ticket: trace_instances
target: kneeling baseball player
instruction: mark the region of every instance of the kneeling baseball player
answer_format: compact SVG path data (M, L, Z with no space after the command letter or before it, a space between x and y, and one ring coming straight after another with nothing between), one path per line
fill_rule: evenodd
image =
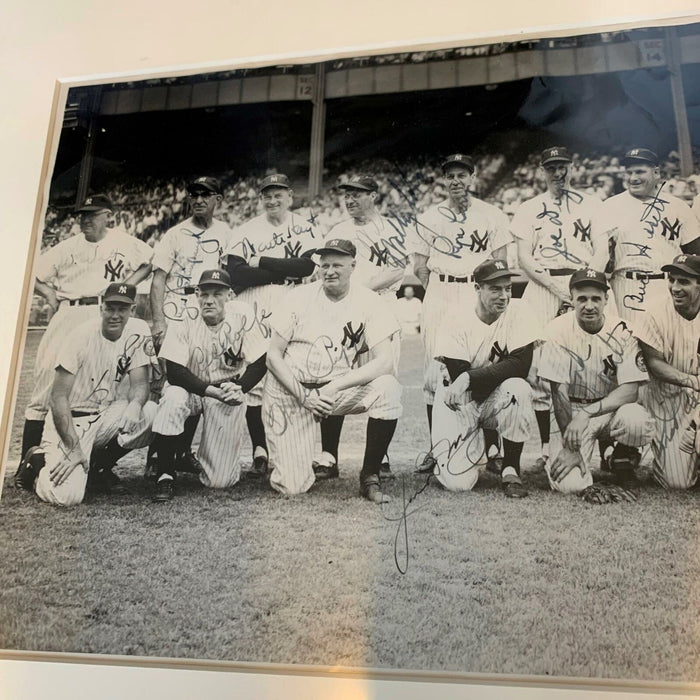
M149 351L152 347L150 331L145 321L130 317L135 306L136 286L124 283L113 283L106 288L100 309L101 317L81 324L68 337L58 352L50 398L50 408L41 445L28 449L15 476L15 486L34 491L44 501L63 506L72 506L82 502L88 485L88 471L95 490L109 491L119 486L118 477L111 472L118 460L130 450L145 446L149 443L156 405L149 401ZM128 398L119 400L117 396L121 382L129 380Z
M267 355L268 374L263 393L263 414L270 451L271 486L286 495L304 493L314 484L315 476L312 466L318 422L330 416L369 412L364 460L360 478L360 494L371 502L380 504L389 501L380 488L380 465L392 439L401 411L401 386L393 375L393 359L391 337L398 332L398 323L388 307L377 294L358 284L351 284L351 276L355 267L356 247L346 239L330 239L317 252L320 256L320 281L290 291L284 305L272 318L273 334ZM366 347L371 357L364 366L352 368L357 356Z
M593 484L591 465L597 441L602 440L603 468L612 472L622 483L627 483L641 460L640 448L648 444L653 436L654 427L650 415L637 401L639 389L649 378L639 347L627 323L614 315L604 314L609 288L604 274L591 269L576 271L571 277L569 284L574 310L553 320L545 330L546 340L541 357L539 377L550 382L555 416L561 432L563 447L546 469L551 489L565 493L581 493Z
M450 378L437 387L433 411L432 432L433 455L438 462L433 473L441 484L449 490L472 490L478 479L479 467L484 461L484 439L482 428L497 429L503 440L502 486L506 496L517 499L528 495L520 477L520 459L524 442L528 437L533 417L531 388L526 379L530 370L535 341L541 337L536 319L525 303L518 300L511 302L511 279L514 273L503 260L487 260L473 270L476 293L476 304L443 322L436 344L436 359L445 365Z
M687 254L675 257L672 262L660 268L668 274L668 292L664 297L651 303L643 319L635 326L635 334L639 341L649 369L650 380L643 402L656 421L657 431L652 447L654 458L654 479L664 487L684 489L692 487L698 480L698 457L700 445L697 434L700 400L700 256Z
M200 313L195 319L185 316L180 324L169 324L159 355L166 364L167 381L153 425L153 445L156 456L157 480L152 501L163 502L172 500L175 481L176 452L188 417L202 414L203 428L197 458L203 469L199 479L206 487L227 488L237 483L240 476L240 456L245 418L245 394L258 383L265 373L265 347L253 310L249 305L232 299L230 278L226 271L217 269L202 271L196 291Z

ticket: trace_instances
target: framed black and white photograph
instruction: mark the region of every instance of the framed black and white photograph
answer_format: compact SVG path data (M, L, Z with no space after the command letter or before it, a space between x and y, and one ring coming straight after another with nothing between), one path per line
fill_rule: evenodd
M104 660L115 663L364 677L406 681L562 683L684 692L697 687L697 473L700 444L700 23L651 20L643 25L356 51L59 81L56 94L3 426L0 646L9 658Z

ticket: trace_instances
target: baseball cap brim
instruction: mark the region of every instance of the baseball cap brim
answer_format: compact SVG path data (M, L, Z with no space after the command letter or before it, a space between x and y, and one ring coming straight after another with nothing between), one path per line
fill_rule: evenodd
M135 303L135 300L130 297L126 295L118 294L113 294L103 297L103 303L110 302L115 302L127 304L131 305Z
M584 278L573 283L569 285L570 290L583 286L593 286L598 287L606 291L609 291L610 287L605 283L599 280L593 279L586 279Z
M351 252L347 251L337 248L320 248L315 251L317 255L332 254L338 254L345 255L351 257L355 257Z
M700 278L700 272L688 266L681 263L670 263L661 267L661 271L665 272L678 271L693 277Z
M85 205L75 210L75 213L95 212L106 211L113 211L109 207L96 205Z
M370 191L375 191L374 188L355 183L345 183L338 185L338 189L351 189L372 192Z
M497 270L482 278L478 283L481 283L494 280L503 277L512 277L517 276L517 273L512 270Z
M210 286L217 286L224 287L231 290L231 286L223 280L214 280L210 279L200 282L197 286L197 288L202 288Z

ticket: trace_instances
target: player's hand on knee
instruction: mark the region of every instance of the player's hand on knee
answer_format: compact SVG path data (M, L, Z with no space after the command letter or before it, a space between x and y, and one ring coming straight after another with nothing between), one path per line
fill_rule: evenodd
M334 404L332 400L325 396L321 395L318 390L314 390L314 391L306 395L303 405L306 409L313 413L314 416L321 419L327 417L332 411Z
M132 401L127 406L120 419L118 428L120 433L124 433L128 434L135 431L141 419L141 406L137 402Z
M81 467L86 473L89 468L89 460L85 455L79 445L69 453L55 466L51 469L49 474L51 482L56 486L58 486L67 480L70 475L76 468Z
M445 388L445 392L443 398L447 407L454 411L458 410L463 403L464 403L465 395L469 387L470 379L468 372L464 372L453 382Z
M554 481L559 482L569 474L574 468L578 467L584 476L587 471L579 452L564 447L552 462L550 470L550 476Z
M160 320L154 320L153 322L151 334L156 351L160 350L167 327L166 323L164 319Z
M245 396L240 385L232 382L226 382L221 385L222 397L223 402L229 405L239 405L243 403L245 399Z
M580 411L573 416L564 434L564 445L571 450L576 451L580 449L582 441L583 434L591 418L584 411Z

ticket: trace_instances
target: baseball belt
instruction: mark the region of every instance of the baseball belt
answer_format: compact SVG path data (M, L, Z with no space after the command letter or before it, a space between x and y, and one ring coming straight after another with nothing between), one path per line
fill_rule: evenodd
M78 306L95 305L99 304L99 296L93 296L91 297L84 297L76 299L67 299L62 301L68 304L66 305L73 306Z
M464 277L456 277L451 275L439 274L438 273L438 277L441 282L456 283L468 283L474 281L473 275L469 275Z
M309 389L318 389L330 383L329 381L320 383L308 382L301 381L299 382L304 388Z
M274 281L269 284L276 285L296 285L301 284L303 280L299 279L284 279L286 280Z
M574 274L578 269L563 268L561 269L548 269L547 271L550 276L568 276Z
M90 412L74 410L71 410L71 416L75 418L79 418L99 415L99 412Z
M583 398L569 397L570 402L573 403L587 405L595 403L602 400L603 397L599 398Z
M625 271L624 276L628 279L642 280L651 279L664 279L666 275L662 272L656 273L639 272Z

